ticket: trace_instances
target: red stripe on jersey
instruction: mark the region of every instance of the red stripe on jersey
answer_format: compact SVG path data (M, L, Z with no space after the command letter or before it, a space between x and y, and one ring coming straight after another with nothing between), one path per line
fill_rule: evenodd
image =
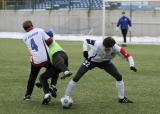
M121 47L120 52L127 60L130 55L123 47L122 49Z
M54 39L50 38L46 41L46 43L49 47L50 44L52 44L53 40Z
M43 67L49 64L49 61L46 61L39 64L35 64L33 60L33 58L31 64L36 67Z

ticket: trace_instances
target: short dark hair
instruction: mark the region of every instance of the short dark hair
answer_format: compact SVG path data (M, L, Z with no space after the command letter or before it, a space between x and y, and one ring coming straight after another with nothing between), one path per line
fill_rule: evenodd
M114 46L116 42L112 37L106 37L103 41L103 46L106 48L110 48Z
M23 23L23 27L25 31L26 30L32 26L33 27L32 21L28 20L27 20Z

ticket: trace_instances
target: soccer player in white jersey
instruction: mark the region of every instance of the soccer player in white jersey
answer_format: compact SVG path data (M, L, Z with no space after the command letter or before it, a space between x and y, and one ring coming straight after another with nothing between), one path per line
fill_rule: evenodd
M48 59L48 50L47 45L50 45L52 42L52 38L51 38L45 33L43 29L39 28L33 28L33 25L31 21L29 20L28 20L23 23L23 27L26 32L26 34L24 36L23 40L28 48L30 55L31 69L28 81L27 88L25 95L24 100L29 100L31 99L31 95L34 87L35 81L40 70L43 67L49 68L50 66Z
M118 90L118 102L121 103L133 103L133 101L129 100L126 96L125 98L124 89L124 83L122 79L122 76L114 65L111 60L115 54L121 55L128 61L130 68L131 71L132 69L135 73L137 70L135 66L133 58L129 53L125 51L125 49L118 46L113 38L109 37L108 37L101 41L88 39L84 40L83 47L83 55L85 59L85 60L81 65L75 76L70 81L66 89L65 95L64 97L69 96L71 99L71 95L77 83L80 79L88 70L92 70L93 68L97 67L104 70L105 71L115 78L117 90Z
M31 56L30 58L31 64L31 71L29 77L26 93L24 99L25 100L29 100L31 99L31 95L34 87L35 81L41 68L44 67L46 67L46 71L40 75L43 76L44 83L49 78L51 77L51 84L49 89L48 87L48 83L46 84L47 83L44 84L46 88L43 88L45 92L44 98L42 104L46 104L46 105L50 102L51 98L52 95L52 97L56 97L56 90L57 92L56 86L59 72L63 72L63 79L71 75L72 74L67 67L68 67L68 57L66 53L57 49L56 49L58 44L56 45L55 46L56 43L52 37L54 36L45 32L43 29L39 28L33 28L33 25L31 21L29 20L28 20L23 23L23 27L26 32L27 32L24 37L24 41L26 45L27 46ZM49 56L53 56L53 60L51 61L49 57ZM41 86L40 82L38 85Z

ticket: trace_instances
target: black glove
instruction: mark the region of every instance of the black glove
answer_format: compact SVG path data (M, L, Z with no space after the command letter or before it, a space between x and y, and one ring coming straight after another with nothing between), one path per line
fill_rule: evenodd
M137 70L133 65L132 67L131 65L130 70L134 70L132 71L137 72Z
M88 59L88 51L84 51L83 54L84 58Z
M36 87L41 89L42 88L42 84L39 82L35 83L35 85Z

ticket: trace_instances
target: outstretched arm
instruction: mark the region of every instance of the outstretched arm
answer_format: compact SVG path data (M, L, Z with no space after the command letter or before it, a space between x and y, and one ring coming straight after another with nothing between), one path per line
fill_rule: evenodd
M120 48L120 54L127 60L128 60L130 66L130 70L133 70L135 73L137 70L135 66L133 58L124 48Z

